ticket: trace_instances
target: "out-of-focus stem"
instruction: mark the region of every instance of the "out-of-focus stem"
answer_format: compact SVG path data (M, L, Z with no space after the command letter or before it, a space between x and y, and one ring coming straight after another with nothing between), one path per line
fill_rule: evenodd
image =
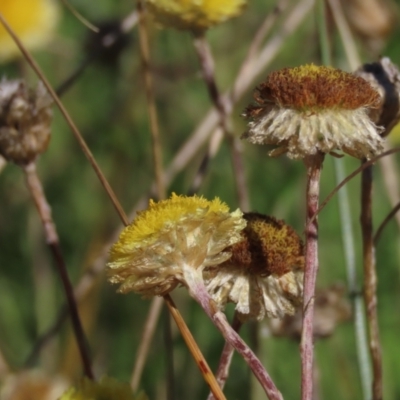
M147 107L149 116L152 141L153 160L157 194L158 199L161 200L165 198L165 190L164 177L162 167L162 157L160 136L157 112L154 95L153 82L150 66L150 54L148 37L142 1L138 0L137 7L139 18L139 25L138 23L139 33L140 51L142 60L144 80L147 99Z
M324 156L321 152L313 156L309 156L304 159L307 170L306 208L305 251L305 261L303 303L303 318L302 335L300 348L301 352L302 375L301 379L302 395L301 400L311 400L313 396L313 362L314 354L313 331L314 309L315 291L316 279L319 265L318 260L318 221L315 217L311 223L309 223L318 209L321 170Z
M244 167L239 139L234 137L230 125L227 99L221 95L216 83L215 76L214 62L212 54L205 36L202 34L194 37L194 46L197 52L202 70L204 80L208 89L209 95L219 114L219 124L225 135L230 149L238 199L241 210L249 210L249 203L246 180L244 173ZM208 164L211 158L208 151L204 159ZM202 173L204 174L207 169L205 162L202 162Z
M351 214L350 210L347 186L343 186L339 192L338 197L341 223L342 239L346 264L348 288L353 306L354 330L357 353L358 363L364 400L371 400L371 389L370 384L372 377L368 348L368 340L365 319L365 310L358 281L356 269L354 235L351 222ZM334 158L336 182L337 184L345 178L345 173L343 164L343 160Z
M46 241L52 252L64 289L71 318L72 324L83 365L86 376L93 380L93 374L91 368L91 364L86 341L73 291L73 287L69 278L67 270L60 246L56 228L51 215L51 209L47 201L40 181L37 174L35 163L29 163L24 169L27 185L31 193L44 228Z
M372 363L373 374L372 395L372 400L382 400L382 354L380 340L377 310L377 297L376 293L377 287L376 262L375 257L375 248L373 240L372 213L372 186L373 182L372 175L372 166L363 170L362 174L361 193L361 215L360 219L362 232L363 246L364 285L364 298L367 316L367 322L369 334L369 346Z
M229 375L229 370L234 352L233 346L226 341L223 350L221 354L219 363L217 371L215 376L220 387L223 389L225 385L227 379ZM232 327L234 331L239 332L240 328L241 328L242 324L238 318L236 311L232 323ZM206 400L215 400L215 398L211 392Z

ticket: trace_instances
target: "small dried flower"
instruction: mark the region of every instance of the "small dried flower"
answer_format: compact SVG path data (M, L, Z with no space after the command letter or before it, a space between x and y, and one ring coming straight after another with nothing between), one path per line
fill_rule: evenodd
M148 398L143 394L134 396L128 383L122 383L111 377L104 377L98 382L96 382L86 378L84 378L76 388L71 388L60 397L59 400L133 400L145 400Z
M48 44L50 39L59 19L59 6L57 1L53 0L2 0L0 3L0 12L21 40L25 47L31 50L41 48ZM0 25L0 61L5 61L20 56L20 51L6 30Z
M3 79L0 84L0 154L6 159L20 165L25 165L35 160L38 155L46 150L49 143L51 131L50 126L52 118L52 113L51 108L52 100L41 81L39 81L36 91L30 90L22 80L14 80L10 81Z
M257 87L255 95L256 105L249 106L244 112L244 116L251 119L248 130L241 136L256 144L265 144L278 146L269 154L273 156L287 153L288 157L297 159L316 154L317 152L328 153L341 150L357 158L370 158L383 151L383 139L378 135L382 130L371 121L367 113L369 109L379 107L381 99L378 93L364 79L331 67L307 65L273 72L268 76L266 81Z
M239 209L229 214L228 206L217 199L210 201L198 196L186 197L173 194L170 199L158 202L150 201L148 209L139 213L135 220L121 232L119 239L111 248L108 269L110 283L122 283L118 291L124 293L131 291L147 296L160 295L165 295L180 284L188 286L186 273L195 273L201 277L202 270L207 266L216 265L226 261L231 255L225 248L241 240L240 232L246 224Z
M268 317L282 317L286 314L293 314L296 305L301 303L304 264L303 247L302 241L292 228L281 221L271 217L256 213L245 213L244 217L247 222L247 226L242 232L242 241L231 246L232 257L221 265L209 267L204 271L207 289L216 303L222 307L229 301L235 303L239 318L243 321L251 319L261 320L266 313Z
M154 17L157 22L167 27L172 27L183 30L187 30L195 32L201 32L213 26L224 22L229 19L238 15L242 12L247 0L145 0L149 11Z

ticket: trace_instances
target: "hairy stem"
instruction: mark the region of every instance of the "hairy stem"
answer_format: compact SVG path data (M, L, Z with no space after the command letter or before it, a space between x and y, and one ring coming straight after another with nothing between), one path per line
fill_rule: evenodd
M301 352L302 375L301 379L302 395L302 400L311 400L313 397L313 359L314 347L313 338L314 306L316 279L319 265L318 260L318 221L316 217L309 223L318 209L319 198L320 178L321 170L324 156L321 152L304 159L307 169L306 213L306 224L305 237L306 241L305 248L305 262L303 304L303 318L302 335L300 348Z

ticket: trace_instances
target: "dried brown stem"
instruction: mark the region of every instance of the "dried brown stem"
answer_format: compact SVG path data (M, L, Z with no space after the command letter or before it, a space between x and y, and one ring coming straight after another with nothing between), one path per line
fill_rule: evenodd
M217 371L215 375L218 383L222 390L224 388L226 381L229 375L229 371L233 355L235 350L232 345L227 342L226 341L223 350L221 354L219 363ZM238 318L236 311L232 323L232 327L234 331L239 332L240 328L241 328L242 324ZM215 398L211 392L206 400L215 400Z
M400 209L400 202L398 202L385 218L379 226L373 238L373 242L375 246L376 246L384 229L387 225L396 215Z
M309 222L316 212L318 208L321 170L324 157L323 153L317 153L316 155L307 157L304 161L307 168L306 214L305 245L305 261L303 303L303 321L301 342L300 349L301 353L302 373L301 381L302 393L302 400L311 400L313 397L313 361L314 355L313 330L315 290L317 274L319 265L318 260L318 221L315 217L312 223Z
M372 188L373 184L372 171L372 165L362 171L361 196L361 215L360 219L361 225L363 244L364 289L364 298L367 316L367 321L369 337L369 346L373 370L372 397L373 400L382 400L382 354L380 340L377 310L377 297L376 293L377 287L376 262L375 257L375 248L373 240L372 213Z
M139 18L139 22L138 26L139 30L139 35L140 51L142 60L144 79L147 101L147 107L150 123L150 127L152 142L153 159L155 176L157 197L160 200L165 198L165 187L162 163L162 156L158 117L155 102L153 82L150 64L150 55L148 35L142 1L138 0L137 7Z
M142 337L139 343L137 354L135 359L135 363L130 383L133 391L135 393L138 391L139 385L143 370L150 346L151 342L153 338L155 329L162 309L163 301L162 297L154 297L151 303L150 308L142 332Z
M214 62L210 47L204 35L202 34L194 37L194 46L197 52L202 70L204 80L207 86L210 97L219 114L219 124L224 133L228 143L231 155L237 194L240 207L243 210L249 210L249 203L247 186L244 171L244 167L239 139L233 135L231 126L229 119L228 105L226 102L226 98L222 96L216 84ZM201 164L200 172L202 177L206 174L212 155L209 150ZM201 183L203 179L202 180L199 173L196 180ZM192 191L196 192L198 188L193 188Z
M55 225L52 219L51 213L51 209L47 201L39 178L36 171L36 167L35 163L29 163L24 169L27 185L30 191L42 222L44 229L46 241L52 252L64 289L74 332L86 376L93 380L93 374L91 368L91 364L86 339L79 316L77 305L74 296L73 289L64 260L61 249Z
M196 342L187 326L184 322L172 299L169 295L165 295L164 299L168 307L170 312L176 323L185 341L203 376L205 380L208 384L212 392L217 400L222 400L226 398L218 384L211 370L199 349Z

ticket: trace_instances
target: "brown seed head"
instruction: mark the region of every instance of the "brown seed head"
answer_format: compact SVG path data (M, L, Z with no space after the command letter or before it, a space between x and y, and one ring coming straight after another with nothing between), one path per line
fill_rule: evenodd
M274 275L279 277L291 271L294 267L304 269L303 243L300 238L294 230L283 222L272 217L256 213L245 213L243 218L247 221L247 225L242 232L243 241L233 245L229 250L233 256L224 264L231 264L244 269L248 269L249 273L259 276L266 276Z
M51 106L52 101L46 90L40 81L35 91L28 88L24 82L20 80L8 81L3 79L0 84L0 154L8 160L20 165L25 165L35 160L38 155L46 150L49 143L51 130L50 127L52 116Z
M291 68L286 68L270 73L266 80L257 87L254 97L258 104L247 108L245 114L249 117L256 117L267 105L276 105L280 107L289 108L311 113L321 111L325 109L340 109L353 110L362 107L378 107L381 101L379 94L374 90L368 82L354 75L331 67L317 66L312 64Z

